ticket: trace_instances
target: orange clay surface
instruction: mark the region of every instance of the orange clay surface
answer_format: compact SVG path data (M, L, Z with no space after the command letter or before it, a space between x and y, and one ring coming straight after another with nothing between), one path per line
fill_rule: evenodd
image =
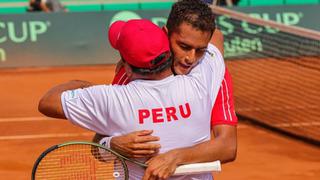
M51 87L59 83L74 79L79 79L91 81L95 83L110 83L113 76L114 66L92 66L88 67L48 68L12 69L0 69L0 103L0 179L20 180L25 179L30 179L31 171L34 162L42 151L55 144L73 140L90 140L93 133L74 126L66 120L49 119L41 115L37 110L37 104L42 95ZM246 123L240 122L238 128L238 155L236 161L222 166L222 173L216 175L215 179L222 180L265 180L269 179L290 180L318 180L320 176L320 148L313 146L304 143Z

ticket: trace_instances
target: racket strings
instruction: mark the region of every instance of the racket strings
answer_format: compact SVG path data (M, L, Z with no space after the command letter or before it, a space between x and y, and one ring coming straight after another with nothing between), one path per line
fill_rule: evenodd
M46 179L50 180L59 179L120 179L125 179L126 170L123 166L121 159L116 156L110 152L101 148L93 146L86 144L80 144L74 145L63 146L56 149L47 154L43 158L39 164L37 168L36 175L36 179Z

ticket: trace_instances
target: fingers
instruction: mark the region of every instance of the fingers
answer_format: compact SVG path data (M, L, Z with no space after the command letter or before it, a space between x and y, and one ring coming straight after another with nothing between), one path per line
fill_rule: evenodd
M149 159L146 163L148 166L146 170L144 175L144 179L147 180L155 179L160 180L169 178L174 172L178 164L176 160L176 158L177 154L173 151L168 151L170 152L163 153Z
M145 136L141 137L137 136L139 137L133 137L132 140L133 142L131 143L136 144L140 144L144 147L145 145L147 149L149 147L145 144L150 144L150 147L157 146L158 146L158 143L154 143L160 140L158 139L160 138L153 136Z
M155 142L161 140L156 136L152 136L153 131L151 130L140 130L142 131L137 131L130 133L126 135L112 137L110 144L111 148L115 150L121 154L126 156L129 157L151 157L158 153L160 148L161 148L160 144Z
M170 172L168 169L169 168L164 167L152 168L154 167L150 168L148 167L146 171L145 172L143 179L144 180L164 180L169 178L171 173Z
M158 153L161 146L159 145L161 144L153 144L147 143L149 144L134 144L132 148L131 147L132 152L131 153L132 157L138 158L139 157L150 157L154 156Z
M152 157L156 155L157 155L157 153L159 152L155 151L140 150L136 151L133 151L131 154L132 157L135 158L147 158Z
M143 131L138 131L133 133L132 136L133 143L143 143L155 141L159 141L160 139L160 138L156 136L152 136L153 130L141 130Z
M149 142L154 141L158 141L161 139L159 137L155 136L147 135L149 136L139 136L139 138L137 138L137 143Z
M157 143L134 143L136 144L132 144L132 146L130 148L134 150L142 150L155 151L161 148L161 145Z
M142 136L147 135L151 135L153 132L153 130L143 130L139 131L136 131L137 134Z

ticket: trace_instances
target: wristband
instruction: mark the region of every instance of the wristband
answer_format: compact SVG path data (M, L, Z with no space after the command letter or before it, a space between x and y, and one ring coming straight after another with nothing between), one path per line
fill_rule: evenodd
M112 137L113 136L107 137L109 136L102 138L99 142L100 145L105 146L105 147L110 149L110 144Z

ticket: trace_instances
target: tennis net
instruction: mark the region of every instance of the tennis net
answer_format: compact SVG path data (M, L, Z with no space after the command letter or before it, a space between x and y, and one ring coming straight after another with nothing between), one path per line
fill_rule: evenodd
M320 145L320 32L309 30L303 28L283 25L272 21L268 21L251 17L245 14L214 6L212 6L212 10L217 14L217 23L224 35L225 58L228 69L232 75L233 82L236 112L240 117L244 117L258 123L316 144Z

